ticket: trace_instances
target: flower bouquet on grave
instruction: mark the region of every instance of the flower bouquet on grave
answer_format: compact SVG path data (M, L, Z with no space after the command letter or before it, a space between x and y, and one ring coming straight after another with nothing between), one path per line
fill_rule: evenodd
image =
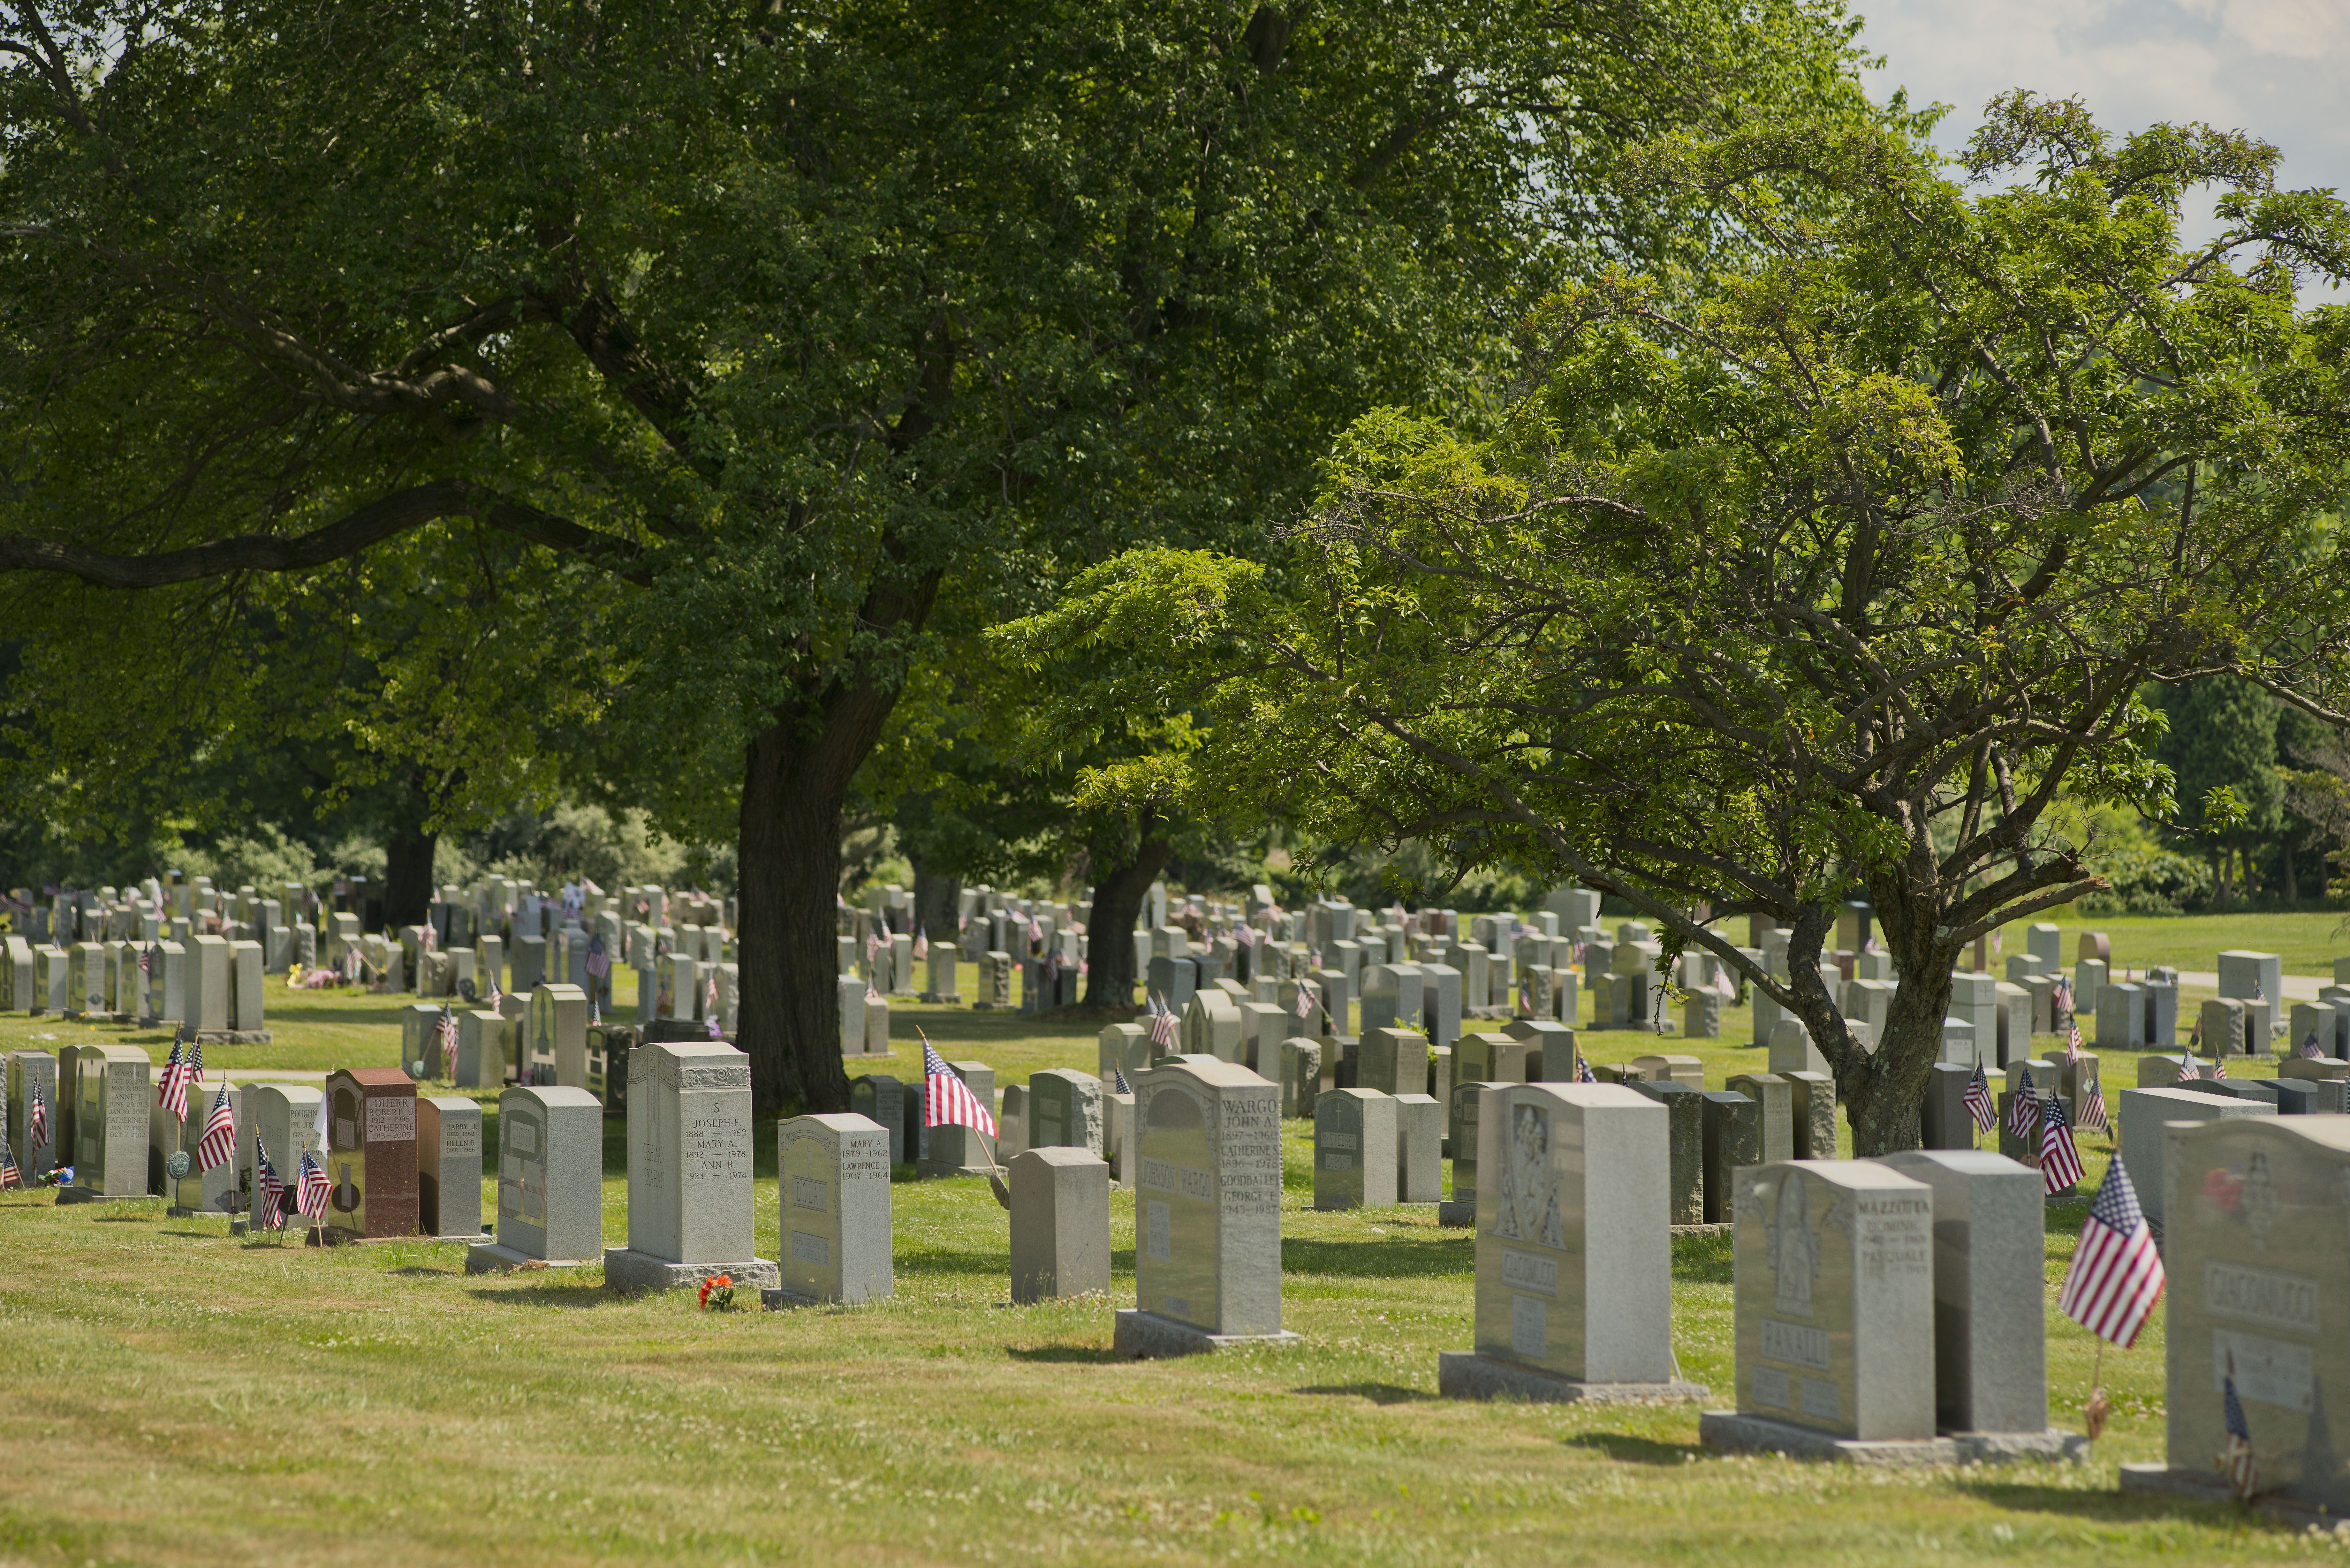
M700 1308L704 1311L723 1311L731 1309L735 1293L734 1282L730 1274L722 1273L704 1278L700 1287L698 1296Z
M74 1168L68 1166L54 1166L40 1178L40 1185L51 1187L65 1187L73 1185L75 1174Z

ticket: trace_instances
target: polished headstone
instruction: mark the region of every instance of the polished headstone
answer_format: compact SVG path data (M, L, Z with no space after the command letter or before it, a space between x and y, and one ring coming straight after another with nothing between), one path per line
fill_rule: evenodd
M1280 1334L1280 1205L1282 1179L1279 1087L1244 1068L1221 1062L1170 1061L1146 1074L1136 1086L1140 1149L1137 1162L1137 1314L1119 1315L1120 1338L1130 1355L1163 1340L1140 1317L1160 1318L1192 1333L1222 1337Z
M470 1239L483 1234L482 1197L484 1116L479 1103L462 1096L420 1096L417 1103L420 1225L424 1233L435 1236Z
M1064 1147L1025 1151L1010 1161L1011 1299L1019 1303L1108 1291L1111 1280L1108 1198L1111 1170L1101 1158L1082 1148Z
M2042 1173L2028 1166L1988 1151L1908 1151L1884 1157L1883 1163L1929 1186L1932 1190L1937 1423L1948 1431L2038 1432L2046 1429L2044 1192Z
M2276 1116L2275 1108L2258 1102L2243 1101L2173 1087L2146 1087L2122 1091L2117 1107L2123 1160L2147 1217L2158 1227L2164 1224L2168 1191L2164 1164L2164 1126L2171 1121L2209 1121Z
M854 1303L889 1296L893 1291L889 1135L871 1118L855 1114L823 1114L789 1118L778 1124L782 1294L803 1301Z
M1398 1147L1397 1102L1392 1096L1368 1088L1338 1088L1319 1096L1316 1102L1314 1139L1314 1206L1320 1210L1392 1206L1398 1202Z

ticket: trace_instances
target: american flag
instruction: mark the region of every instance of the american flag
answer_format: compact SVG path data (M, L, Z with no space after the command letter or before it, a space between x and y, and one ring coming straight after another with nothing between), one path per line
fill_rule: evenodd
M886 1005L886 999L869 981L865 1001L868 1006L878 1004Z
M422 929L420 946L422 952L430 953L436 950L436 929L432 924L428 923Z
M494 971L489 976L486 1007L491 1011L498 1011L502 994Z
M1711 989L1724 999L1734 1002L1736 996L1736 989L1727 967L1717 961L1712 964Z
M2191 1049L2183 1054L2174 1077L2174 1082L2189 1082L2199 1077L2199 1065Z
M208 1172L226 1163L234 1157L234 1117L230 1104L227 1086L224 1083L218 1091L197 1149L196 1164L199 1172Z
M868 969L876 962L882 945L877 933L868 932L866 951Z
M2069 1024L2067 1049L2067 1060L2077 1061L2082 1056L2084 1042L2076 1021Z
M169 1113L172 1122L184 1122L187 1115L189 1068L182 1052L183 1033L176 1033L170 1054L162 1073L159 1089L159 1105Z
M1029 917L1027 928L1027 939L1032 945L1041 943L1044 940L1044 932L1040 919L1033 914Z
M2085 1220L2059 1296L2059 1310L2101 1337L2126 1349L2132 1345L2166 1287L2164 1266L2122 1159L2113 1158Z
M255 1145L256 1187L262 1217L266 1227L273 1230L282 1228L284 1221L283 1199L285 1189L256 1132Z
M2078 1116L2079 1125L2085 1127L2095 1127L2111 1136L2112 1129L2098 1077L2091 1075L2081 1095L2081 1106Z
M1176 1015L1155 992L1149 998L1150 1021L1149 1038L1152 1046L1159 1048L1171 1046L1176 1041L1179 1021Z
M49 1147L49 1127L47 1101L40 1090L36 1088L33 1092L27 1124L27 1141L28 1152Z
M436 1028L442 1059L442 1075L453 1075L458 1046L459 1027L452 1011L445 1005Z
M2009 1130L2019 1138L2029 1137L2033 1132L2033 1123L2037 1117L2038 1100L2036 1087L2029 1067L2025 1066L2022 1071L2017 1088L2012 1098L2008 1124Z
M1123 1095L1131 1093L1130 1086L1122 1071L1122 1065L1113 1063L1115 1092Z
M2043 1174L2045 1194L2050 1195L2070 1191L2081 1179L2085 1171L2065 1115L2064 1100L2054 1093L2043 1101L2042 1136L2039 1162Z
M977 1129L992 1138L997 1135L996 1119L960 1076L955 1075L923 1035L925 1079L925 1127L962 1126Z
M586 965L588 975L601 981L611 971L611 957L600 930L591 937L588 948Z
M305 1150L298 1173L297 1210L315 1223L323 1224L326 1219L332 1185L326 1172L310 1152Z
M590 998L591 1015L589 1022L592 1026L600 1026L600 1005L598 993L591 993Z
M139 968L142 975L151 977L156 955L152 948L140 951L139 962Z
M1586 1059L1582 1056L1578 1049L1575 1054L1574 1081L1580 1083L1596 1083L1596 1075Z
M1311 1019L1315 1009L1315 999L1313 992L1306 983L1300 981L1297 985L1295 1004L1294 1010L1301 1020Z
M2221 1081L2227 1078L2224 1058L2215 1045L2213 1072L2211 1075L2214 1081Z
M2258 1473L2245 1415L2232 1375L2233 1362L2230 1352L2223 1379L2223 1415L2227 1437L2225 1443L2216 1460L2218 1469L2228 1480L2240 1501L2250 1501L2258 1490Z
M927 940L926 926L918 929L918 932L911 948L911 957L919 961L928 960L930 946Z
M23 1187L22 1178L12 1150L5 1138L0 1138L0 1190Z
M1979 1134L1992 1131L1996 1122L1995 1104L1989 1087L1986 1073L1979 1057L1964 1096L1964 1105L1973 1122Z
M2314 1028L2305 1038L2296 1054L2301 1059L2319 1059L2324 1054L2320 1046L2316 1032Z

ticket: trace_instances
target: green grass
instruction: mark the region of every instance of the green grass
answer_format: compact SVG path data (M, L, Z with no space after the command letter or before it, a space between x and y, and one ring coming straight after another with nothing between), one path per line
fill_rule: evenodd
M2161 1455L2162 1328L2105 1365L2117 1415L2092 1465L1887 1475L1703 1452L1690 1407L1594 1409L1453 1403L1434 1397L1436 1353L1471 1343L1471 1243L1420 1210L1312 1212L1308 1134L1293 1126L1285 1144L1284 1317L1305 1345L1159 1364L1121 1364L1108 1354L1112 1307L1132 1298L1133 1200L1112 1196L1116 1281L1111 1297L1009 1308L1006 1218L975 1179L894 1185L896 1298L870 1308L700 1315L686 1296L613 1301L595 1273L466 1278L459 1248L416 1241L322 1251L228 1237L222 1220L165 1218L160 1199L57 1210L37 1194L0 1198L0 1563L293 1563L364 1552L373 1568L413 1562L1600 1563L2113 1563L2303 1556L2312 1541L2219 1507L2120 1496L2114 1466ZM233 1067L389 1064L398 1044L380 1001L312 993L275 1016L278 1044L217 1054ZM907 1007L948 1055L989 1061L1006 1083L1044 1065L1092 1065L1095 1026ZM1729 1397L1731 1269L1724 1241L1687 1236L1675 1241L1675 1341L1683 1372ZM2077 1428L2093 1344L2051 1311L2052 1416ZM760 1131L755 1217L762 1255L775 1255L774 1132ZM606 1237L625 1235L625 1160L608 1139ZM2085 1205L2050 1210L2050 1301ZM1699 1042L1710 1084L1762 1054ZM0 1036L53 1046L78 1032L11 1018ZM1633 1036L1590 1035L1598 1060L1638 1054ZM901 1043L895 1070L918 1073L919 1047ZM2090 1180L2103 1170L2105 1140L2089 1137Z
M2062 952L2068 973L2074 960L2080 933L2101 930L2109 936L2114 964L2140 971L2156 964L2200 972L2216 971L2218 952L2238 949L2278 953L2285 974L2332 977L2334 958L2350 956L2350 915L2339 910L2253 915L2120 916L2076 919L2064 910L2057 921L2064 938ZM2007 953L2024 951L2022 929L2009 928ZM2004 976L2003 962L1994 961L1993 969Z

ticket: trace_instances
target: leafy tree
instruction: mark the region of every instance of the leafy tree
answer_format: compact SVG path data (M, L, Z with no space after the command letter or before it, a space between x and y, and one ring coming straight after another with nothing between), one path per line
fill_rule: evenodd
M2168 727L2158 754L2174 775L2179 805L2178 826L2202 847L2211 867L2215 897L2222 902L2252 890L2249 880L2231 874L2231 860L2251 867L2252 852L2278 841L2283 827L2283 783L2276 766L2279 704L2258 687L2233 678L2213 676L2167 691L2161 704ZM2223 789L2230 805L2220 820L2208 820L2204 803Z
M239 681L187 635L287 592L333 595L338 564L411 549L454 575L500 540L527 550L496 604L442 605L450 647L496 635L566 655L498 700L588 703L598 787L647 801L679 836L738 844L746 1044L760 1104L845 1105L831 985L841 809L950 589L1032 607L1063 570L1144 539L1243 547L1294 504L1328 434L1375 403L1411 396L1461 406L1509 362L1490 328L1562 265L1609 253L1663 257L1689 229L1668 192L1629 202L1607 180L1627 142L1752 107L1859 109L1846 22L1807 0L1616 0L1568 8L1532 0L1360 0L1296 11L1128 0L900 0L776 8L712 4L196 1L10 0L0 19L0 551L6 610L44 639L27 690L44 704L114 704L68 666L75 628L99 621L142 680ZM436 718L480 697L463 681L406 691Z
M2043 826L2059 794L2161 814L2171 791L2143 687L2228 672L2338 728L2350 702L2350 563L2332 517L2350 455L2350 312L2294 307L2297 274L2350 275L2350 219L2332 194L2276 190L2274 150L2235 134L2162 127L2115 142L2074 106L2015 96L1995 103L1967 159L1975 176L2029 171L2014 188L1970 194L1922 150L1889 130L1774 127L1659 147L1638 165L1669 201L1712 202L1763 254L1703 279L1617 275L1559 294L1528 327L1544 370L1496 439L1473 441L1437 421L1383 411L1356 425L1329 467L1325 499L1277 570L1203 553L1142 551L1091 575L1029 634L1115 674L1124 705L1204 705L1221 745L1196 764L1203 799L1251 802L1342 846L1425 835L1449 862L1569 873L1643 909L1676 949L1703 946L1803 1020L1832 1064L1863 1154L1911 1146L1957 964L1976 937L2099 887L2080 843ZM1840 1019L1821 958L1839 898L1864 883L1901 981L1881 1042L1863 1050ZM1788 981L1768 976L1705 919L1753 912L1792 928ZM2220 234L2193 247L2178 241L2178 203L2197 185L2218 186Z

